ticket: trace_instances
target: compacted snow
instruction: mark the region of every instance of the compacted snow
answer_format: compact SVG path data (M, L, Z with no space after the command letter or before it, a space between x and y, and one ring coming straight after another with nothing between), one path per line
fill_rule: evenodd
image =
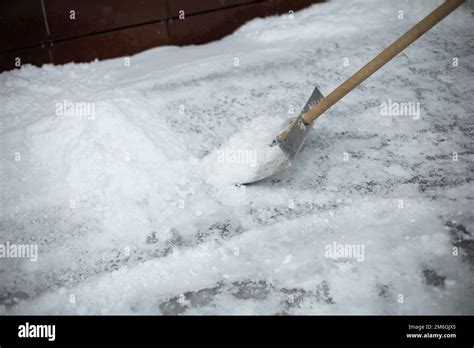
M119 314L338 314L473 313L474 265L473 119L472 110L474 55L472 4L464 5L325 114L314 125L296 162L281 174L252 186L232 185L245 169L251 174L259 163L252 146L244 147L242 139L266 141L302 108L316 84L325 95L436 6L441 1L334 1L284 16L253 20L224 40L201 46L156 48L132 57L89 63L24 68L0 74L1 134L1 199L0 244L37 245L37 261L10 257L0 258L0 313ZM398 103L412 103L415 107L404 115L392 107ZM381 105L390 105L391 114L383 111ZM243 139L235 136L238 131L247 134Z

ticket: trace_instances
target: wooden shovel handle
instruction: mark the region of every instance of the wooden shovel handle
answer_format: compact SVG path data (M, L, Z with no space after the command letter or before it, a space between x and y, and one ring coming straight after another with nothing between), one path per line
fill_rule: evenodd
M446 1L384 50L358 71L317 104L311 109L303 115L304 122L308 125L347 94L407 47L453 11L462 4L465 0L446 0Z

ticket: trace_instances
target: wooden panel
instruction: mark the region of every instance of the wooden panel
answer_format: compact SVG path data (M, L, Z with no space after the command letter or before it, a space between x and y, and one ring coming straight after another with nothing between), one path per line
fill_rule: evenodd
M14 49L26 47L45 42L47 41L46 27L43 21L43 14L40 0L16 0L12 1L0 0L0 51L4 51Z
M51 63L50 58L49 52L47 47L41 47L37 47L29 48L9 52L5 53L0 53L0 72L10 70L18 67L15 64L17 58L19 58L21 62L21 65L30 64L34 65L39 66L46 63Z
M63 64L69 62L87 62L96 59L105 59L135 54L135 53L158 46L165 45L168 43L166 25L163 21L162 23L156 23L98 34L54 43L51 48L54 64Z
M184 10L186 15L196 13L223 8L231 6L253 3L257 2L259 0L198 0L200 1L192 0L168 0L168 4L170 13L170 17L177 17L180 10Z
M231 33L241 25L252 18L258 17L262 17L273 14L274 8L272 2L265 2L255 4L236 7L213 12L186 17L182 20L177 19L169 22L169 26L170 44L177 45L200 44L219 39Z
M149 22L167 18L168 14L167 11L166 0L83 0L79 1L75 0L45 0L45 5L51 36L53 40L57 40L85 35ZM72 9L75 13L75 19L70 18Z
M275 4L276 12L281 14L282 13L286 13L291 10L296 11L300 10L311 5L315 3L322 2L326 1L324 0L275 0Z

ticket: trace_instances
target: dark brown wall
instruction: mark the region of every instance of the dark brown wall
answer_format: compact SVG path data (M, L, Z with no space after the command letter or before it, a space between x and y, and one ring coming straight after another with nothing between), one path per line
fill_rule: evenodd
M69 62L86 62L96 59L104 59L133 54L154 47L164 45L177 45L200 44L219 39L231 33L249 19L301 9L322 0L79 0L0 0L0 71L10 70L23 64L41 65L45 63L63 64ZM180 11L184 11L184 19L180 19Z

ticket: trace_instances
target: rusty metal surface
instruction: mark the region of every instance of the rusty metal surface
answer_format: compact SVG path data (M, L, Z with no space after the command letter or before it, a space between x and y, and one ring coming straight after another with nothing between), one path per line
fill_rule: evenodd
M44 25L43 14L40 0L16 0L14 1L0 1L0 52L11 50L17 48L23 48L48 41L45 24Z
M316 0L275 0L275 9L276 13L280 14L289 12L291 10L293 11L297 11L309 6L315 3L322 2L325 0L314 1Z
M15 65L18 61L21 65L30 64L40 66L47 63L51 63L49 51L48 47L44 47L38 46L39 47L34 47L17 50L0 54L0 72L18 68L19 66Z
M51 62L61 64L73 61L80 62L130 55L157 46L169 44L178 45L201 44L220 39L229 34L250 19L300 9L321 0L204 0L200 1L188 0L90 0L17 0L13 1L0 1L0 72L14 68L13 59L20 57L23 63L38 65ZM185 11L185 20L178 19L180 9ZM75 11L73 20L70 11Z
M185 15L188 15L203 12L225 8L234 6L238 5L242 5L254 3L260 0L198 0L200 1L192 0L172 0L168 2L170 17L176 17L179 15L180 11L184 11Z
M79 1L71 0L44 0L52 40L59 40L67 38L71 38L89 34L127 27L166 19L168 16L166 0L143 0L139 1L131 0L83 0ZM74 19L71 18L73 14Z
M169 22L169 26L170 44L177 45L202 44L219 39L231 33L245 22L253 18L267 16L273 14L273 7L272 3L266 2L251 4L198 15L185 18L184 20L177 19Z
M168 39L166 33L166 23L153 23L145 25L88 36L70 40L63 41L53 44L51 48L53 60L54 64L62 64L70 62L87 62L96 59L106 59L129 55L155 47L168 44Z

